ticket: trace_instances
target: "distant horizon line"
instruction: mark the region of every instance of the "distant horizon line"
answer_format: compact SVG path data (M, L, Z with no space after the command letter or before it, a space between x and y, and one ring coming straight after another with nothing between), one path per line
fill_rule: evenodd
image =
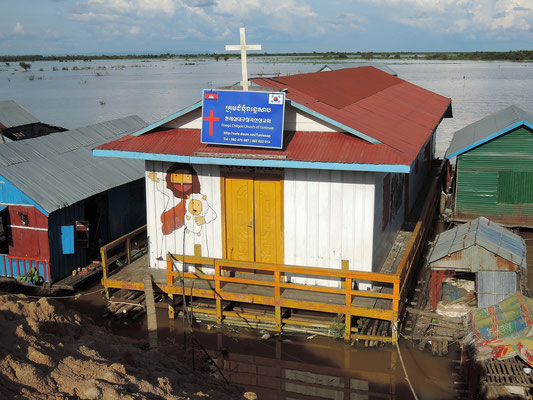
M33 54L29 53L21 54L0 54L1 58L12 57L44 57L48 58L53 57L100 57L123 56L134 56L138 57L145 56L172 56L203 55L213 56L213 55L233 57L239 57L241 54L235 53L200 51L170 51L163 50L159 51L117 51L66 53L53 53ZM372 54L376 55L385 54L409 54L413 55L422 54L472 54L476 53L493 54L528 52L533 52L533 49L523 49L519 50L484 50L462 51L435 51L431 50L427 51L360 51L315 51L293 52L289 51L279 52L267 52L251 53L247 56L252 57L274 55L272 56L309 55L334 54Z

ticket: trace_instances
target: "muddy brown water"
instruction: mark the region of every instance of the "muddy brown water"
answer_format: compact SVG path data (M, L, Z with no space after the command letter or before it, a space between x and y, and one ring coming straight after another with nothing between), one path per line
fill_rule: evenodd
M258 394L260 400L295 399L348 399L352 400L373 399L408 399L413 398L405 377L396 348L389 345L375 349L353 347L340 340L324 337L299 334L285 334L265 340L260 339L266 332L249 329L226 326L216 327L202 321L195 325L194 334L196 338L219 366L228 380L233 384ZM458 353L451 348L448 357L435 357L428 353L418 351L415 345L406 340L402 340L400 346L409 377L420 399L454 399L451 358L458 358ZM112 333L137 339L148 339L146 316L133 321L102 317L107 303L101 293L92 293L78 298L61 300L67 305L91 317L95 324L107 327ZM184 357L192 364L190 336L184 336L182 319L169 320L165 308L157 308L158 336L159 346L164 354L165 344L172 343L180 344L184 350ZM97 283L85 289L83 295L101 288ZM201 351L196 344L196 366L200 365ZM213 367L213 374L218 374Z

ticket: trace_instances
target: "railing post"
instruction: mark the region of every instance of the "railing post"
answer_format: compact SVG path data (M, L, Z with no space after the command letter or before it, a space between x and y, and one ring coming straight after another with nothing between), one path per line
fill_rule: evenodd
M128 265L131 264L131 236L128 236L126 240L126 245L127 263Z
M352 278L345 277L344 280L344 287L343 287L346 291L346 299L345 297L346 303L345 323L345 327L344 338L346 340L350 340L351 334L351 318L352 320L351 309L352 297L351 293L352 287ZM342 260L342 270L347 272L349 269L349 260Z
M174 284L174 280L173 263L171 259L170 255L167 254L167 283L169 287L170 290ZM174 295L170 293L168 295L169 300L168 309L168 313L169 319L175 319L175 306Z
M341 270L344 271L348 271L349 269L349 261L347 260L342 260L341 263ZM346 278L344 277L345 278L341 278L341 288L344 289L346 288Z
M221 265L219 260L215 260L215 265L214 263L215 269L214 275L215 285L215 290L216 312L216 316L217 324L222 324L223 315L222 310L222 299L220 293L221 287L221 283L220 279L221 275Z
M201 245L199 244L195 244L194 247L194 256L197 257L201 257L202 255L201 249ZM202 276L203 273L202 268L202 264L195 264L195 269L199 274L199 276Z
M392 310L395 317L395 321L392 322L394 323L398 322L399 315L399 306L402 299L401 300L400 293L400 288L402 285L401 277L397 275L397 280L393 285L393 294L396 298L392 300ZM404 278L407 279L407 277ZM393 339L394 341L394 336Z
M101 253L101 261L103 276L102 282L104 287L106 299L110 300L110 295L108 287L106 286L107 276L107 267L108 269L107 262L107 250L103 246L100 251Z
M282 332L282 321L280 301L281 292L280 287L280 271L275 269L274 274L274 294L275 314L276 326L275 328L277 332Z

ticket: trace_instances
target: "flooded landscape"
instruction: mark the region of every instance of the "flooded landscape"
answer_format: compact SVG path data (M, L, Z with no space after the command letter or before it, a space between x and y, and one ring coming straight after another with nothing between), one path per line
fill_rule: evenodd
M153 123L199 101L202 90L233 85L240 80L241 65L239 60L217 61L211 59L188 61L181 59L157 60L118 60L107 60L60 62L49 61L32 63L31 71L24 72L16 63L0 66L0 91L3 100L14 100L37 116L41 121L71 129L134 114L139 116L148 123ZM533 91L523 89L529 87L533 79L533 63L496 61L492 62L476 61L432 61L410 60L401 61L375 60L384 63L398 73L398 77L452 99L453 117L444 119L438 128L437 143L437 156L442 157L454 132L483 117L513 104L518 105L526 110L533 110ZM314 72L329 64L336 69L357 66L357 63L344 63L333 60L303 63L294 57L251 58L248 65L250 77L265 76L282 76L290 74Z

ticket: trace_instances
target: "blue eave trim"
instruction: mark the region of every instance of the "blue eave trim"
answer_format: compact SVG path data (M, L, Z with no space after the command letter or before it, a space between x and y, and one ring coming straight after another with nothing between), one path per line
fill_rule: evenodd
M94 156L110 157L147 160L155 161L174 162L193 164L225 165L240 166L286 168L305 169L338 170L354 171L377 172L410 173L410 166L406 165L380 164L339 163L301 161L274 159L257 159L235 158L204 157L151 153L96 149L92 151Z
M185 108L146 127L132 134L131 136L139 136L161 126L196 109L202 107L202 100L196 103Z
M447 154L444 158L450 159L466 152L496 138L517 128L521 126L525 126L533 130L533 125L527 121L522 120L503 129L476 142L468 146L449 155Z
M0 180L4 183L0 183L0 204L5 205L12 205L33 206L41 212L47 217L49 216L49 213L35 201L29 197L17 187L7 180L4 176L0 175Z
M344 130L360 138L373 144L381 144L381 142L376 139L364 134L363 133L330 118L309 108L298 103L290 99L287 99L286 102L290 105L296 108L309 114L314 116L319 119L334 126Z

